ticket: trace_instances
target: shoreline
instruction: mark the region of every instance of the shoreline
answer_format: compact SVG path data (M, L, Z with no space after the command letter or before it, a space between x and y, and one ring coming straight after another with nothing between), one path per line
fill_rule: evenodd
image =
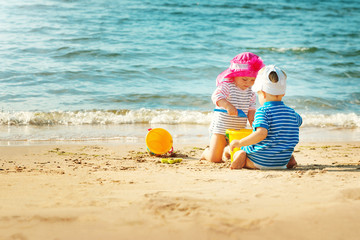
M135 239L212 239L268 239L314 239L319 237L329 239L357 239L360 233L360 180L360 142L299 142L294 153L299 166L293 170L229 170L230 162L215 164L198 159L206 144L174 144L175 158L182 158L182 163L170 164L161 163L161 158L147 155L145 144L132 143L126 144L59 144L20 146L0 146L0 180L2 184L0 212L0 239Z
M209 139L208 126L204 125L178 124L180 125L162 124L151 125L143 124L135 124L133 125L107 126L96 126L92 125L80 126L66 126L44 127L36 127L32 128L28 126L18 127L13 127L9 130L2 126L2 134L0 134L0 146L23 146L57 144L141 144L145 143L145 138L149 128L165 128L172 136L175 144L185 144L190 142L195 145L204 144L208 144ZM300 142L356 142L360 141L360 129L330 128L308 127L302 127L300 130Z

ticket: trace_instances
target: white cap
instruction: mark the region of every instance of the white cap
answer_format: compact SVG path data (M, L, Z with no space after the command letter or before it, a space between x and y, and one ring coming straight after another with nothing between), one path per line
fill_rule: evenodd
M251 89L255 92L261 91L261 90L267 93L274 95L281 95L285 94L286 88L286 76L282 70L274 65L268 65L263 68L263 69L259 71L254 84ZM275 83L270 81L269 76L270 72L275 72L278 76L278 82Z

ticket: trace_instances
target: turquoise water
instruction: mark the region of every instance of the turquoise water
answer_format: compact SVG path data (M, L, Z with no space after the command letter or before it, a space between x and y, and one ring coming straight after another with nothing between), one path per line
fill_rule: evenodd
M114 125L119 129L125 124L130 128L138 129L141 124L152 126L159 124L186 124L203 129L210 123L213 106L210 97L215 88L215 77L228 67L230 60L240 52L250 51L260 55L266 64L275 64L285 69L288 76L288 87L284 102L295 109L305 118L304 127L360 129L360 30L360 3L356 1L287 1L283 0L267 1L166 1L154 0L144 1L132 0L124 1L106 0L102 1L80 0L76 1L62 0L16 1L1 1L0 16L0 129L0 140L59 139L78 139L62 130L47 135L45 129L56 129L62 126L87 126L80 138L126 136L121 129L115 135L94 127L95 134L87 134L89 126L105 126ZM29 134L24 128L37 129Z

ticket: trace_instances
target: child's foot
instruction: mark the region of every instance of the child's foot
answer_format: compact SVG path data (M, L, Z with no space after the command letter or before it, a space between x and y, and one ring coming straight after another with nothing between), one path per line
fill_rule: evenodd
M231 158L231 156L229 146L225 147L222 157L222 160L225 162Z
M293 155L292 155L287 165L287 169L292 169L296 168L297 164L297 163Z
M225 162L229 160L230 160L231 156L227 156L226 154L223 154L222 159L223 162Z
M208 147L206 148L205 149L201 155L200 160L206 160L206 157L205 156L207 151L208 153L209 149Z
M230 166L230 169L239 169L244 168L246 162L247 156L246 152L242 151L244 150L240 150L236 152L235 152L233 156L233 161Z
M242 160L238 158L239 159L233 159L235 160L231 163L230 168L231 169L241 169L243 166L243 162Z

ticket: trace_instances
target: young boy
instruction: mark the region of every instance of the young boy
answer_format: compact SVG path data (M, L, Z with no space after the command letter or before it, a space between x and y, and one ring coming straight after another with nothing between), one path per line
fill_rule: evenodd
M303 122L301 116L292 109L284 104L282 100L285 94L287 77L284 71L272 64L261 69L258 74L254 84L252 90L258 94L259 101L262 106L256 111L253 126L254 132L247 137L240 140L233 140L230 145L230 150L241 147L241 150L234 153L233 161L230 168L235 169L247 168L252 169L280 169L293 168L297 164L292 154L296 145L299 141L299 128Z

